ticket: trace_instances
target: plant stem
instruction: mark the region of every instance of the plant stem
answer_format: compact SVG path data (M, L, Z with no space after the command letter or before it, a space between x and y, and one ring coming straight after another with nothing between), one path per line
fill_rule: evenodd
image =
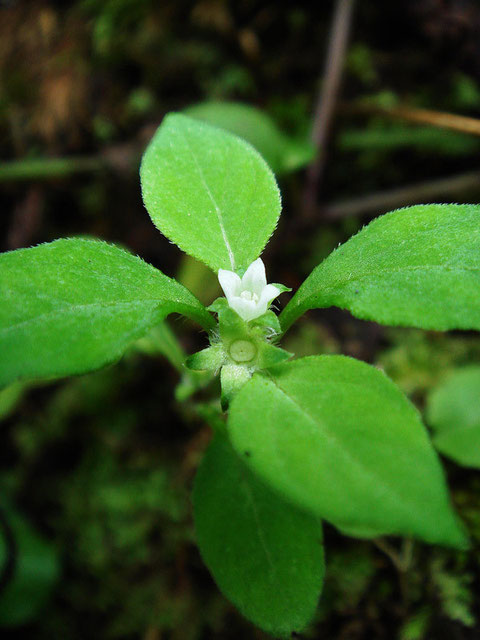
M185 367L186 354L174 333L166 322L164 321L152 329L147 335L136 342L136 347L141 351L151 356L163 355L181 376L181 382L177 385L175 393L177 401L184 403L196 392L209 384L212 378L211 373L206 371L192 371Z
M385 554L389 558L396 569L400 572L402 571L402 560L400 555L398 551L388 543L385 539L381 538L373 538L373 544Z
M183 376L186 371L184 364L186 357L185 353L176 336L166 322L162 322L149 333L147 337L152 348L158 353L165 356L172 366Z
M411 564L413 552L413 541L411 537L403 538L401 550L400 552L391 545L383 538L374 538L373 543L384 553L388 556L400 574L401 573L406 573L409 569Z
M23 159L0 164L0 181L34 180L43 179L58 178L70 175L76 173L97 171L105 168L106 164L104 160L100 157L92 156L94 157L75 157Z
M413 539L409 537L403 539L400 552L392 546L383 538L377 538L372 541L383 553L388 556L397 570L399 586L403 605L405 612L408 608L409 600L409 587L408 572L412 563L413 551Z

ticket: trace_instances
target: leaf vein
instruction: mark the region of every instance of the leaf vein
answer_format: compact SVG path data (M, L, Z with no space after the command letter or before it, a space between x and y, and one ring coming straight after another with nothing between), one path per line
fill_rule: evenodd
M222 211L218 205L215 198L212 193L207 182L202 168L198 161L198 160L194 151L191 147L185 134L182 132L185 144L193 159L196 169L205 188L209 198L213 205L219 224L223 239L227 249L232 270L235 270L235 261L234 254L230 245L224 223Z

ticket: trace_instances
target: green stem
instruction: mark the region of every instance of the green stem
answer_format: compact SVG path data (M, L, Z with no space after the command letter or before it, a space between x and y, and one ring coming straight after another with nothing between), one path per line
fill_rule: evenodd
M147 337L154 352L159 353L164 356L181 375L184 375L186 371L184 364L186 357L185 353L177 338L166 322L163 322L158 325L149 333Z
M399 551L388 543L385 539L381 538L373 539L373 543L384 553L389 557L396 568L401 573L406 573L410 568L412 560L414 543L411 537L403 538L401 550Z
M151 330L145 337L137 341L136 345L138 349L152 356L161 355L165 357L181 376L181 381L176 390L176 397L178 401L184 402L194 393L208 384L212 377L210 372L202 371L192 371L185 367L186 354L174 333L166 322L162 322Z
M0 164L0 182L5 181L28 180L56 178L67 176L75 173L97 171L105 168L106 164L102 157L89 157L44 158L23 159Z

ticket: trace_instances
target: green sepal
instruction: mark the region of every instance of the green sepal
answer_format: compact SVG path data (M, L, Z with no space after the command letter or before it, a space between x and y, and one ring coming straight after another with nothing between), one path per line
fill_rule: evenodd
M219 312L218 313L218 318L220 338L225 343L225 347L231 340L245 339L249 339L252 334L248 324L231 308L228 306Z
M280 293L289 292L293 291L291 290L293 289L282 284L276 283L271 283L280 290Z
M249 329L256 327L261 328L263 335L269 337L273 335L281 334L281 326L278 317L273 311L269 310L257 318L255 318L247 323L240 317L238 313L231 308L225 297L219 297L206 309L210 311L218 314L219 324L248 327ZM291 289L284 287L285 292ZM284 285L274 285L282 288Z
M224 297L217 297L206 309L212 312L219 313L223 311L224 309L229 308L228 300Z
M268 337L273 337L277 336L281 334L281 326L277 315L272 311L268 310L265 314L251 321L250 324L253 327L258 327L262 329L265 336Z
M252 377L252 370L245 366L234 364L227 364L222 367L220 376L221 384L221 405L223 410L226 411L231 400L234 396L245 384Z
M174 392L175 400L180 403L183 403L195 393L201 389L205 388L212 381L213 377L212 372L203 370L201 371L196 371L190 370L187 374L183 375L180 381L176 386Z
M264 341L246 341L255 351L254 355L250 361L242 362L235 362L232 351L240 341L233 340L231 343L230 353L224 355L229 361L221 367L222 408L226 408L233 397L243 386L250 378L255 371L264 370L287 360L292 356L292 354L278 347L276 347Z
M285 350L265 342L260 344L258 355L255 364L259 370L268 368L285 361L292 357L294 355Z
M251 333L248 324L230 307L226 298L221 297L216 299L209 308L212 311L216 312L218 316L218 326L219 336L225 351L228 353L230 343L236 340L249 340Z
M225 353L221 344L216 344L191 355L185 360L185 365L188 369L196 371L204 371L206 370L218 372L221 367L225 362Z
M290 358L292 354L271 344L268 340L281 332L279 321L275 313L270 311L247 323L230 307L226 298L220 297L210 305L209 310L218 314L220 344L216 344L211 347L217 349L212 355L207 349L187 361L187 366L218 368L221 366L222 406L224 410L233 397L248 380L255 371L267 369Z

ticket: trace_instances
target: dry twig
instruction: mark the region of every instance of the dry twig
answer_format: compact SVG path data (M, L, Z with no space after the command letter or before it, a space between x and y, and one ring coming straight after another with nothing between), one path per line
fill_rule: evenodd
M316 200L326 157L326 144L328 139L332 117L337 100L344 60L350 29L354 4L354 0L337 0L333 19L328 47L322 86L318 96L314 115L312 137L316 150L316 157L307 172L303 206L303 215L305 219L311 218L315 210Z
M398 207L431 201L440 197L447 197L455 200L467 191L476 189L480 191L480 169L448 177L404 186L394 189L377 192L367 195L336 202L326 206L322 212L324 218L332 220L369 213L384 212Z

